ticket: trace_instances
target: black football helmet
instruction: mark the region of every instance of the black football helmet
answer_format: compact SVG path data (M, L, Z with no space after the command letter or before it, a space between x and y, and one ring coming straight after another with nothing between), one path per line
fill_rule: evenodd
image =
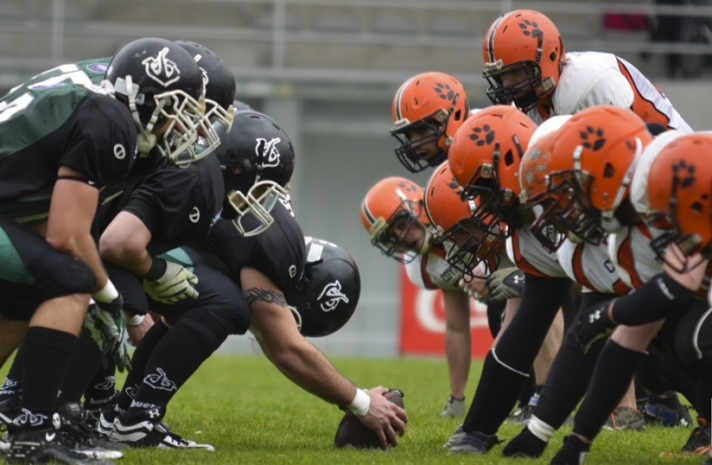
M112 58L106 73L104 84L118 100L124 102L130 110L137 126L139 137L139 151L144 157L155 145L162 154L174 163L189 162L201 157L192 152L199 135L199 126L203 124L204 112L201 102L204 96L203 76L192 56L175 42L160 38L142 38L123 46ZM187 152L189 156L181 155ZM179 154L183 160L178 160Z
M195 60L202 72L205 86L205 117L212 123L218 121L229 127L232 123L235 110L232 105L235 98L235 78L230 68L224 60L207 48L194 42L180 40L175 42L185 49ZM213 130L211 136L215 134Z
M277 201L288 202L289 181L292 175L295 164L294 148L288 136L278 124L268 116L253 110L236 111L233 121L232 127L228 128L221 124L216 124L216 130L222 142L215 152L221 163L228 205L223 207L223 217L231 219L240 233L247 237L256 235L267 229L273 222L270 213ZM246 231L242 224L242 218L248 214L258 220L258 226Z
M319 239L306 237L307 261L302 279L300 281L294 298L292 310L296 319L302 335L309 337L321 337L334 333L347 323L356 309L360 295L361 287L359 270L355 262L347 252L336 244Z

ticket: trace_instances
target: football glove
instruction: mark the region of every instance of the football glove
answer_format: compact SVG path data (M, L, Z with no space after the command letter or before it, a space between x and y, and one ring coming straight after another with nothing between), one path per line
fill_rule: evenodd
M143 279L143 286L146 293L155 301L167 304L174 304L179 301L187 298L196 299L199 294L195 287L198 282L198 277L188 270L180 265L172 262L167 262L166 270L162 276L155 280Z
M122 313L124 303L120 292L117 297L110 302L103 302L98 299L95 294L94 299L96 306L100 308L105 312L109 314L115 318L119 317Z
M607 339L616 327L616 323L609 318L608 311L609 301L607 301L595 306L589 310L580 313L574 325L576 344L583 353L587 354L595 343L601 340Z
M110 357L113 358L120 372L130 368L130 361L127 350L127 334L125 317L121 311L117 317L105 311L96 305L92 305L89 310L85 318L84 328L87 330L92 338L97 344L102 354L102 366L107 369Z
M521 297L525 281L524 272L515 267L511 267L495 271L488 276L486 283L489 293L489 300L494 302L503 301L509 299Z

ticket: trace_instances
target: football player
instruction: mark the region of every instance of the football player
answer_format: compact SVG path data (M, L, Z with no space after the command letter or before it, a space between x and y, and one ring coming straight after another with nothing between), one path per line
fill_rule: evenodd
M440 72L427 72L414 76L403 83L396 93L392 105L392 114L394 125L390 133L402 144L394 150L400 162L412 173L420 172L429 167L438 167L447 157L447 152L455 133L469 115L470 111L466 93L461 83L453 77Z
M421 289L442 289L446 320L445 339L445 348L450 376L450 395L441 416L446 419L465 416L465 390L471 363L470 299L458 284L464 275L445 260L446 251L442 246L433 242L430 223L424 207L424 189L411 181L400 177L389 177L380 181L369 190L361 205L361 220L371 239L372 244L381 250L385 255L405 264L409 279ZM458 208L467 210L469 219L469 208L457 196Z
M675 311L688 307L692 301L691 297L702 275L696 278L671 268L656 276L661 269L648 245L652 235L633 208L628 189L635 171L637 178L648 170L640 168L641 160L653 156L671 140L668 134L653 142L642 120L629 112L612 107L598 107L583 111L554 134L534 145L525 155L521 172L523 196L531 206L537 205L545 211L539 218L537 228L541 240L551 246L553 242L540 233L553 226L573 238L592 244L603 243L607 233L616 233L609 240L611 257L630 286L640 289L627 297L584 307L575 326L567 334L567 342L558 356L532 420L526 429L505 448L504 455L539 457L555 431L579 401L592 374L589 392L576 420L574 432L552 463L577 463L588 450L590 442L603 424L610 410L621 397L644 350L662 324L656 321ZM615 320L634 327L620 327L605 347L595 343L610 334L613 320L605 312L614 307ZM679 324L684 340L695 324ZM699 320L700 314L690 310L694 322ZM571 383L572 379L585 381ZM696 336L689 337L694 343Z
M556 131L562 123L561 119L552 119L534 131L535 124L524 114L510 106L497 106L483 110L467 120L456 135L449 152L449 163L458 183L463 186L465 197L479 200L474 220L482 230L488 231L487 239L492 244L492 237L498 235L500 240L507 238L507 251L525 276L521 303L510 324L486 358L481 380L464 424L449 440L451 452L485 453L496 443L496 432L512 408L518 392L528 375L528 370L555 316L568 294L572 278L591 289L582 298L590 303L630 291L627 287L619 285L620 277L607 264L607 249L573 244L566 255L557 255L549 248L544 248L534 235L535 216L524 215L519 204L519 167L526 147ZM473 249L492 246L481 241ZM503 221L505 228L498 226Z
M7 429L11 445L7 460L22 462L55 460L67 463L81 463L91 459L71 451L77 445L67 442L57 430L60 422L56 413L56 396L70 360L92 295L100 310L120 319L123 305L121 296L109 279L90 232L101 188L128 175L135 157L138 132L162 146L166 156L171 156L177 140L194 140L197 135L188 128L180 131L181 109L190 106L200 108L197 102L202 86L198 68L186 52L171 42L158 39L154 42L135 41L122 48L111 62L120 71L129 50L142 54L144 60L162 64L174 64L184 72L176 76L174 66L142 66L130 88L130 98L125 100L126 85L114 94L74 82L71 76L51 78L38 77L14 89L0 101L0 131L6 133L0 172L6 179L0 194L1 226L6 243L6 262L15 264L2 279L4 301L0 360L4 361L24 337L25 345L22 412Z
M609 53L593 52L567 52L560 34L554 23L542 13L530 10L517 10L505 14L494 21L485 35L483 45L484 77L489 83L488 96L494 104L513 104L538 123L556 115L572 115L586 108L598 105L613 105L631 110L647 123L657 123L666 128L689 132L693 131L675 109L670 101L634 66L621 58Z
M405 412L389 403L381 395L385 390L360 391L338 373L325 357L304 338L287 303L287 298L301 305L299 294L307 289L303 276L309 276L308 258L302 233L291 212L287 197L288 182L294 167L294 154L290 140L277 123L265 115L252 111L239 111L231 129L219 128L222 142L216 153L221 162L226 189L230 192L222 219L217 222L207 237L181 252L168 252L200 276L205 263L223 270L223 278L200 279L196 286L215 286L214 290L201 291L197 300L184 299L171 306L154 300L152 304L163 317L149 332L140 345L134 358L136 376L132 373L126 383L116 410L116 419L102 418L101 425L116 440L135 446L212 448L185 440L167 430L161 421L166 411L166 405L174 393L230 333L243 334L249 326L273 363L300 387L330 402L351 407L367 426L379 433L382 445L397 442L397 435L404 433ZM338 284L321 290L331 297L322 304L337 308L340 301L356 302L357 297L338 295ZM310 246L310 255L318 261L325 246L317 242ZM312 329L316 333L339 328L335 325ZM303 323L312 319L305 313L300 313ZM176 387L170 390L162 389L163 384Z

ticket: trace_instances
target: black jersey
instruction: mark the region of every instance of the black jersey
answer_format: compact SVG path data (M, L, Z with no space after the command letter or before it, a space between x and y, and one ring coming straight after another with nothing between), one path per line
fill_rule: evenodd
M49 203L59 167L66 166L85 176L90 184L100 189L109 183L124 178L131 168L136 154L136 128L128 109L111 97L68 80L54 81L36 77L13 90L0 100L0 193L0 213L22 223L45 219L49 210Z
M148 248L149 252L156 255L205 236L219 217L225 195L220 164L215 155L211 154L204 158L188 165L177 166L170 164L162 167L147 176L139 186L135 188L123 210L132 213L140 219L151 233L152 238Z
M198 248L220 258L227 266L230 275L236 283L240 284L240 270L247 265L258 270L271 280L289 299L289 294L301 278L304 270L306 255L303 232L290 211L282 203L277 203L271 213L274 223L261 234L251 237L242 237L230 220L222 219L215 224L208 236L194 245ZM253 219L248 217L242 221L249 228L248 222Z

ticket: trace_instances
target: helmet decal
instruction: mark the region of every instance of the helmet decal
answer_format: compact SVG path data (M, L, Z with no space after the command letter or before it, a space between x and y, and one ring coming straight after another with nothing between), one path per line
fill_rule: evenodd
M169 51L169 47L164 47L158 54L156 57L149 57L141 62L145 67L145 71L148 77L165 87L180 80L180 71L175 62L167 58L167 55Z
M280 155L277 146L281 141L279 137L268 140L263 138L257 138L256 141L255 152L260 163L261 167L275 167L279 166L280 160Z
M455 98L455 91L449 84L437 83L432 89L437 93L441 99L451 101Z
M348 297L342 292L342 287L340 282L337 280L326 285L317 298L320 305L321 311L328 312L335 310L341 302L348 303L349 301ZM326 299L322 303L322 298Z
M606 143L605 134L603 128L596 128L596 129L591 126L587 126L584 131L580 131L580 136L583 142L582 145L587 149L591 149L595 152L603 148Z
M496 136L496 132L487 124L481 127L477 127L473 128L472 133L469 137L471 140L475 142L477 146L490 145L494 142Z
M539 42L540 47L543 40L543 33L536 21L531 21L527 19L524 19L523 22L519 22L519 26L525 36L530 36L533 38L537 38Z
M689 164L684 160L681 161L673 165L673 190L674 194L677 188L683 189L687 189L691 187L695 184L696 180L695 174L696 170L696 166L693 164Z

